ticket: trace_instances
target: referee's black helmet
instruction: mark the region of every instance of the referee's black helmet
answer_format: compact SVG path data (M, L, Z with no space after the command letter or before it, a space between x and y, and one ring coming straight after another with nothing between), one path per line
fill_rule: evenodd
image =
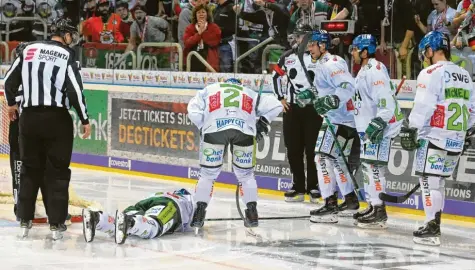
M54 36L58 36L62 38L65 42L68 45L72 47L78 43L80 38L79 34L78 29L77 27L73 25L72 21L68 18L57 18L53 23L51 27L51 35ZM71 40L69 43L66 39L66 34L68 34L68 32L71 36Z

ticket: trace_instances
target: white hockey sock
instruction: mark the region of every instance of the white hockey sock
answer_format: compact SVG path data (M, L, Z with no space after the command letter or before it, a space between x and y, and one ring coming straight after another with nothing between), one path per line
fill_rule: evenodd
M218 177L221 170L221 167L215 168L210 168L202 167L200 171L200 176L197 184L195 188L194 200L197 202L204 202L208 204L209 204L210 201L212 196L213 190L214 180Z
M159 226L158 222L154 219L149 217L140 215L137 215L133 217L135 221L135 223L133 227L129 229L127 233L130 235L134 235L144 239L149 239L154 238L157 234L159 230Z
M442 210L443 201L443 196L440 190L440 182L441 178L434 176L426 176L419 179L421 184L422 192L422 198L424 209L426 216L426 222L428 222L435 219L435 214L441 210Z
M317 153L315 156L315 159L317 170L319 186L323 200L333 195L336 189L336 181L333 168L333 164L330 160L331 158L325 155Z
M234 165L233 164L233 169L236 176L238 180L242 185L241 190L240 189L242 199L245 204L249 202L257 202L258 195L257 192L257 184L254 175L254 170L253 168L245 169L240 168Z
M335 175L340 191L342 194L344 196L354 191L353 185L350 174L343 161L339 159L332 159L334 170Z
M115 229L115 223L114 225L115 220L116 219L107 213L103 212L104 213L99 212L99 221L97 225L96 226L96 230L110 234L114 233Z
M369 196L371 205L380 205L383 203L379 196L380 193L385 191L385 175L384 177L385 169L383 166L374 165L362 162L364 178L368 180L368 185L365 184L365 189Z

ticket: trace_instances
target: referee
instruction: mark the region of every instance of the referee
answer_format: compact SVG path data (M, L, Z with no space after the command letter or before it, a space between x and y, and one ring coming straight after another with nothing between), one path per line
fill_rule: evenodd
M304 201L305 192L310 195L310 201L316 203L321 196L318 186L318 182L317 171L314 159L315 155L315 147L319 130L322 124L323 118L317 114L312 105L308 105L302 108L297 104L296 95L301 92L310 89L310 85L305 73L305 71L298 57L297 48L303 37L307 33L313 31L309 25L299 25L293 34L297 41L293 48L282 55L277 66L275 68L273 75L274 92L284 107L283 126L284 141L287 151L287 155L293 176L293 184L291 189L285 193L285 200L288 202L299 202ZM303 60L308 73L312 81L315 74L316 64L308 53L304 53ZM282 78L286 77L286 88L288 92L284 93L282 85ZM305 174L304 158L306 161L307 173Z
M60 239L66 229L65 222L68 212L68 203L69 197L68 190L71 174L69 167L71 159L73 142L73 123L68 110L70 105L74 107L78 114L83 126L83 138L89 137L90 129L79 66L75 59L74 51L70 48L76 44L79 39L79 34L69 19L60 18L53 23L51 40L29 43L17 57L4 78L5 93L8 104L8 113L11 121L17 120L18 106L15 100L20 84L23 89L23 94L21 106L22 110L19 118L20 138L20 159L22 163L20 175L20 188L17 212L23 232L23 236L27 236L33 220L37 195L39 187L46 191L46 206L50 229L53 234L53 239Z

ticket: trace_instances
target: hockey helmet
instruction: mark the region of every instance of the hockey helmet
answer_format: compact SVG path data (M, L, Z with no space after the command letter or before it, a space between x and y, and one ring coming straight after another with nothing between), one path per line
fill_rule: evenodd
M57 18L53 23L51 27L52 36L53 35L60 36L64 38L65 33L70 33L72 38L72 42L68 45L72 46L76 45L79 41L80 38L79 33L77 27L73 25L72 21L68 18Z
M354 39L352 43L352 47L350 48L350 52L353 48L357 48L360 52L364 50L365 49L367 50L368 54L375 54L376 52L377 43L376 39L373 35L369 34L363 34L358 36Z
M421 61L424 61L425 53L428 48L430 48L434 51L441 50L446 51L450 51L450 44L448 36L444 34L441 32L436 31L432 31L428 33L427 33L419 43L418 50L418 56Z
M240 79L232 78L230 78L228 79L224 82L238 85L242 85L242 83Z
M326 44L326 49L328 50L331 46L331 37L329 33L325 30L315 30L317 31L313 31L311 36L309 39L309 43Z
M310 25L306 24L297 24L297 25L294 31L293 30L293 34L298 35L300 35L308 33L313 31L312 27Z

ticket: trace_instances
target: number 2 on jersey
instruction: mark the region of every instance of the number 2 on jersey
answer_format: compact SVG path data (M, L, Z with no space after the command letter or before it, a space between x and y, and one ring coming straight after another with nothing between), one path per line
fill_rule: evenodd
M227 88L223 91L225 95L223 101L223 107L227 108L228 107L234 107L239 108L240 106L242 110L250 114L253 109L253 99L249 96L241 92L242 88L235 89L231 88ZM216 94L209 96L209 100L210 106L209 111L211 112L220 108L221 104L219 101L221 92L217 92Z
M235 98L239 96L240 92L237 90L228 88L224 90L224 93L231 93L231 94L225 97L224 100L224 107L239 107L239 100L234 100Z
M469 113L468 109L466 105L460 106L460 104L454 102L454 103L449 104L448 109L448 111L454 111L454 112L447 122L447 130L460 131L466 131L467 129ZM462 116L462 120L461 121L459 120L460 116Z

